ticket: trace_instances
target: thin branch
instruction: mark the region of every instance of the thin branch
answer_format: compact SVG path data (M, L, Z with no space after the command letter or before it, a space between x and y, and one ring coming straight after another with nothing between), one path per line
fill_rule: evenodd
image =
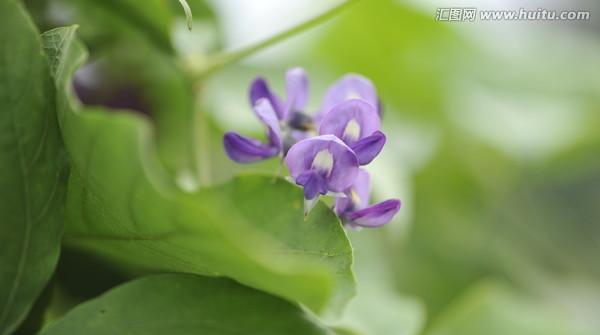
M347 0L342 3L309 20L255 44L249 46L236 51L220 54L213 57L208 63L205 69L201 70L195 77L201 79L226 66L241 60L264 49L287 39L304 31L312 28L332 18L360 0Z

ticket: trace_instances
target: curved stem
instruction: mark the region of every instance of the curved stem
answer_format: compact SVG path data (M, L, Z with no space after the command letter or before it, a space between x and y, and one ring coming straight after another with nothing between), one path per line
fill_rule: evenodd
M186 0L179 0L180 3L184 10L186 18L187 26L190 31L192 30L192 28L193 18L191 9L188 4Z
M196 79L201 79L226 66L249 56L259 51L282 41L297 34L314 27L332 18L359 0L346 0L340 4L311 19L262 41L239 50L214 56L208 63L205 69L200 71L195 75Z

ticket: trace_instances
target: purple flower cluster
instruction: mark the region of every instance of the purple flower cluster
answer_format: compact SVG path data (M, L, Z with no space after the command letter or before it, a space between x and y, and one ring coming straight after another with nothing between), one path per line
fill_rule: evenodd
M360 167L370 163L383 148L387 137L380 131L381 105L374 86L368 79L356 74L345 75L327 90L320 109L314 116L305 113L309 92L309 85L305 70L294 67L286 72L286 95L285 100L273 93L264 79L259 77L252 82L250 89L250 102L258 118L266 127L267 143L232 132L226 133L224 137L225 150L231 159L240 163L247 163L274 157L282 157L295 183L303 187L305 202L305 215L313 207L320 195L330 194L336 197L334 211L349 227L377 227L388 223L400 209L400 201L396 199L388 200L369 206L370 178L368 172Z

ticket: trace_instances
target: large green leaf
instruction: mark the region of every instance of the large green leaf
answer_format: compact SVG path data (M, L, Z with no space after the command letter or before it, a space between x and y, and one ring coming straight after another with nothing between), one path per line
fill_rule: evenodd
M289 335L330 335L335 333L322 325L296 305L253 289L248 288L226 279L214 279L192 275L168 274L142 278L120 286L95 299L80 305L43 331L42 335L64 334L109 335L121 333L151 335L173 334L182 335L190 334L217 335L236 334Z
M63 225L63 197L66 178L64 171L65 161L54 106L54 91L45 57L41 51L41 43L36 29L18 1L1 0L0 5L0 106L0 334L10 334L24 318L51 275L57 262Z
M109 113L104 109L81 108L70 92L70 79L74 70L85 58L84 48L74 39L75 27L57 29L44 34L47 52L55 62L60 124L66 146L72 161L72 172L68 191L66 244L93 252L130 268L146 270L178 271L209 275L225 275L251 286L303 303L315 311L323 311L327 306L337 311L353 294L352 251L343 229L333 213L322 204L313 211L307 221L303 220L301 191L284 180L258 176L241 177L226 185L203 190L195 194L186 194L177 189L163 171L156 157L151 129L147 119L128 113Z

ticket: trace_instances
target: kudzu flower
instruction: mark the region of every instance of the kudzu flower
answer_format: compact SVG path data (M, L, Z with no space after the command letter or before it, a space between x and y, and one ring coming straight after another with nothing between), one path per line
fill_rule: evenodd
M400 208L400 201L395 199L388 200L369 206L370 179L368 173L359 167L369 163L380 153L387 139L380 129L381 105L373 85L368 79L356 74L350 74L341 78L327 90L320 110L313 118L304 112L309 98L309 84L305 72L300 67L286 71L286 94L285 101L273 93L266 81L259 77L253 81L250 87L249 97L255 113L267 129L267 143L232 132L227 133L224 138L225 149L230 158L237 162L246 163L277 156L283 157L293 181L304 189L305 215L312 209L321 195L332 195L336 197L334 210L348 227L378 227L390 221Z
M374 107L378 114L381 114L381 105L374 86L370 80L358 74L347 74L334 83L327 91L323 99L320 115L323 116L327 113L334 107L340 103L352 99L360 99Z
M370 176L368 172L360 168L352 185L344 191L346 197L338 197L336 200L334 210L347 226L355 228L362 227L367 227L371 228L381 226L389 222L399 210L401 205L400 201L396 199L391 199L369 206L370 186Z
M379 131L380 127L380 118L375 108L370 104L360 99L350 99L342 102L335 106L322 117L318 133L322 135L331 134L336 136L345 142L355 153L361 166L369 163L377 156L384 146L386 139L385 135Z
M269 134L269 144L263 144L255 139L244 137L236 133L229 133L225 135L224 142L227 153L232 160L242 163L247 163L265 159L284 154L294 143L309 136L306 132L314 130L313 119L303 111L308 101L309 93L309 83L305 71L300 68L292 68L286 72L286 97L284 101L272 91L264 78L258 77L250 84L249 96L250 102L259 118L267 127ZM263 106L258 106L259 102Z
M330 192L343 192L353 184L358 172L358 160L354 152L343 142L338 138L332 135L322 135L302 140L292 146L285 157L285 162L289 170L291 176L295 183L303 187L304 191L305 205L305 214L308 213L316 201L319 195L324 195Z
M237 162L243 163L247 163L272 157L279 155L282 150L282 144L281 129L274 109L270 102L265 97L257 100L254 106L254 111L263 124L266 126L268 134L268 143L264 144L255 139L246 137L234 132L229 132L224 135L224 144L226 152L231 159Z
M256 78L252 83L250 89L250 101L253 106L261 97L269 100L274 108L279 120L290 120L294 119L296 113L301 113L308 103L309 93L309 83L305 71L301 68L296 67L291 69L286 72L286 100L284 101L272 92L268 84L264 78L260 77Z

